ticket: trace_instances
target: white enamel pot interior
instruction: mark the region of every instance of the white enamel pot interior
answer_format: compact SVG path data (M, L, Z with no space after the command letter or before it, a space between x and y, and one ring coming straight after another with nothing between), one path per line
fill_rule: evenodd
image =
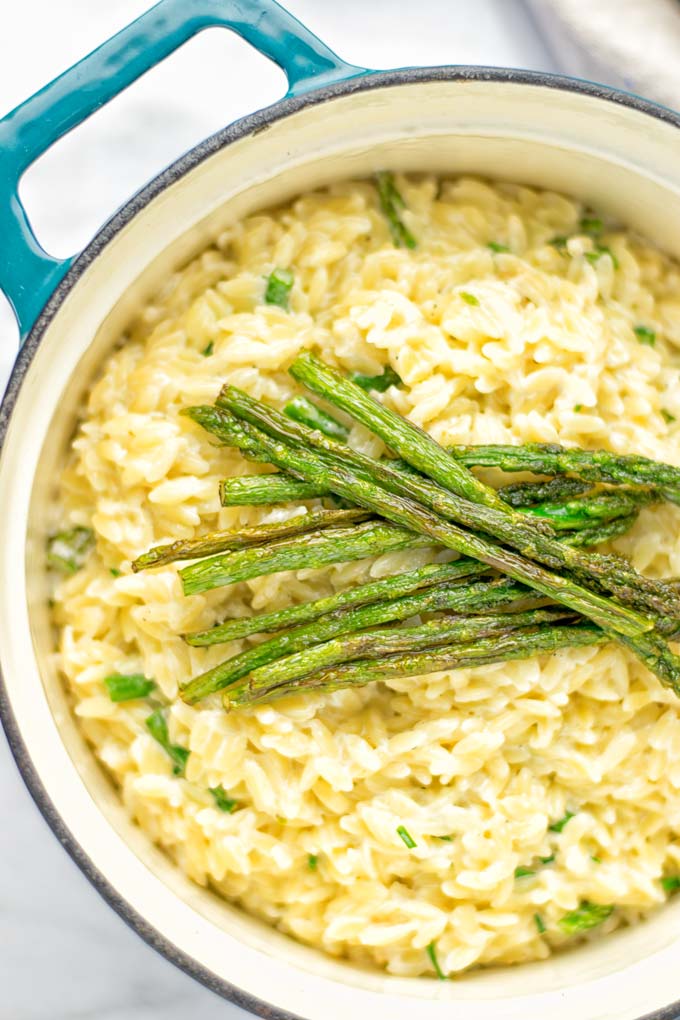
M263 1015L328 1020L387 1015L393 1020L442 1020L462 1015L468 1020L637 1020L653 1013L658 1020L680 1016L680 979L675 968L680 945L680 898L642 924L537 964L479 971L450 982L397 979L334 960L278 934L190 882L127 818L114 789L75 727L54 663L54 638L47 619L44 548L57 465L73 431L77 406L100 363L121 333L133 309L152 295L166 274L209 243L225 223L335 179L367 175L385 167L450 174L475 173L569 192L648 235L665 249L680 257L680 120L668 111L605 89L537 75L474 69L428 69L383 74L286 101L229 129L185 157L122 211L93 242L54 296L22 351L3 408L7 428L0 466L0 505L4 510L0 532L0 656L4 723L23 776L52 828L100 891L137 931L173 961L222 994Z

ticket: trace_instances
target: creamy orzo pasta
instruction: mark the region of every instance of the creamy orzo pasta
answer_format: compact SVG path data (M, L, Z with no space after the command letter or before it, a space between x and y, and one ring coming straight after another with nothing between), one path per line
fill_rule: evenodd
M318 569L271 575L185 598L174 565L132 574L129 561L155 544L298 514L299 507L220 508L219 479L257 470L236 452L214 445L179 409L213 401L225 380L279 407L297 390L286 370L297 353L310 348L344 371L379 373L389 364L403 381L378 397L444 443L556 442L634 453L679 465L680 268L648 243L618 228L593 236L580 203L556 194L472 179L398 178L416 248L394 247L372 182L342 183L238 223L167 283L107 359L88 397L61 484L61 523L93 528L97 545L80 570L58 584L54 597L60 661L80 726L139 824L191 877L306 944L400 975L433 974L434 960L447 975L478 964L513 963L541 958L574 938L559 920L584 904L609 905L590 936L596 938L662 904L680 867L680 705L630 653L611 643L522 661L432 674L323 695L302 696L227 715L218 696L190 707L178 698L178 683L218 663L241 646L192 648L180 637L222 619L290 605L424 563L434 555L424 549ZM648 507L614 547L650 576L680 575L680 516L675 506ZM169 741L189 751L184 777L145 725L150 700L168 706ZM103 681L112 674L143 675L157 685L147 699L113 703ZM264 302L264 279L278 266L293 273L289 309ZM383 448L364 428L354 426L349 442L376 456Z

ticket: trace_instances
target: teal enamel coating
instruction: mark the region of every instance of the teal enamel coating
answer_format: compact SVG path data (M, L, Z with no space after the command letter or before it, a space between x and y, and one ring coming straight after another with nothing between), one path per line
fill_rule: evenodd
M288 96L299 95L326 84L370 73L366 69L345 63L294 17L273 0L163 0L0 120L0 236L2 243L0 286L11 302L24 340L52 292L76 259L54 260L39 245L18 195L18 185L24 171L55 142L193 36L208 27L223 27L234 31L284 70L288 81Z

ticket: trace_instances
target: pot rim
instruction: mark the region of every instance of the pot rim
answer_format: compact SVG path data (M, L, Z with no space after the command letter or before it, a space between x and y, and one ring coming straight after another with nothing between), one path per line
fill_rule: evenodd
M364 76L339 81L295 97L287 97L230 124L193 147L147 183L107 220L79 255L51 295L31 329L15 361L4 396L0 402L0 456L14 407L32 360L52 320L85 271L128 223L162 192L221 149L248 136L255 136L276 122L307 108L360 92L417 82L455 81L464 82L490 82L543 87L550 90L571 92L617 104L680 128L680 113L630 92L578 78L548 72L470 65L443 65L370 72ZM270 1020L306 1020L299 1015L290 1013L224 980L180 948L151 924L121 895L83 849L58 812L42 782L16 720L5 681L0 670L0 720L19 773L43 819L85 877L107 903L129 927L164 958L216 994L255 1015ZM680 998L672 1004L642 1016L637 1020L680 1020Z

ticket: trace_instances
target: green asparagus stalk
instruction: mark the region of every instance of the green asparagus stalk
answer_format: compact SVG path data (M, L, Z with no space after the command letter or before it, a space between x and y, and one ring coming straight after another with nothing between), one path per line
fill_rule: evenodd
M614 593L620 600L643 610L665 615L680 615L680 599L677 592L660 582L644 578L622 559L581 552L557 541L550 527L550 537L542 533L520 512L511 510L501 501L503 512L499 513L496 508L472 503L421 475L393 469L388 460L377 461L295 422L232 386L225 385L218 398L218 405L256 427L258 433L248 433L250 444L263 445L262 434L267 434L279 444L310 447L317 452L317 460L332 470L350 468L355 478L379 486L395 495L411 499L433 511L440 517L475 530L481 530L518 549L525 557L530 556L555 570L569 569L586 588ZM361 395L359 399L380 408L357 387L352 387ZM441 448L437 447L445 462L451 460ZM325 473L325 485L330 486L330 473ZM429 452L430 437L425 437ZM273 460L271 448L267 458Z
M503 503L496 491L480 483L481 489L470 488L467 482L460 484L447 468L451 458L432 438L406 419L380 404L355 385L309 353L303 353L295 361L289 370L294 377L369 427L408 463L429 478L392 471L382 463L365 458L370 475L392 491L410 495L446 518L468 526L479 528L553 569L568 569L584 584L591 587L594 578L599 589L609 591L622 601L653 612L680 615L680 601L663 583L644 578L623 561L593 553L585 553L556 541L551 528L546 535L539 526L544 522L528 520L526 516ZM234 406L241 396L240 391L229 408L240 416L248 417ZM233 388L225 387L217 402L221 403ZM346 448L333 449L336 455L347 457ZM309 432L305 438L318 447L320 442L308 438L319 434ZM352 454L352 463L357 464L360 454ZM252 421L255 415L250 404L247 409ZM266 430L261 419L256 423ZM470 505L469 500L481 506Z
M438 564L428 564L418 569L351 588L337 594L292 606L281 610L240 618L227 619L222 623L206 630L185 635L184 640L192 646L207 646L242 638L253 634L274 632L313 621L335 612L413 594L418 590L452 582L464 578L489 573L485 565L466 558L462 558L452 563Z
M345 528L337 527L302 535L207 558L194 563L180 571L184 594L189 595L226 585L277 572L321 567L340 562L347 562L399 550L431 547L437 544L431 538L394 525L388 522L366 521L355 526Z
M566 648L583 647L603 641L602 632L591 625L579 625L531 628L475 640L469 643L340 664L278 686L275 690L264 693L239 688L233 702L228 691L224 694L224 704L227 709L245 707L300 693L329 693L346 687L359 687L377 681L386 681L413 676L424 676L434 672L479 666L548 654Z
M340 465L329 465L311 448L302 453L295 446L273 439L260 429L225 414L221 426L223 442L231 431L233 445L305 480L329 486L336 493L414 531L430 536L448 547L485 562L516 580L522 582L589 618L614 638L624 633L628 639L627 645L647 665L654 664L654 669L661 682L680 691L680 660L668 647L653 636L648 641L644 635L655 627L653 620L581 586L572 577L555 574L487 540L481 535L463 531L413 500L393 494ZM311 430L316 443L332 441ZM663 617L664 630L672 628L674 621Z
M308 352L304 352L295 359L289 371L295 379L337 407L345 411L376 434L407 463L455 494L473 502L511 514L495 490L478 479L465 467L449 456L428 434L406 419L385 407L358 386ZM456 466L451 471L451 463Z
M299 481L281 473L272 473L264 475L250 475L226 479L220 482L220 498L222 506L269 506L274 504L299 501L327 496L329 492L321 492L317 486ZM578 532L558 536L560 540L574 547L590 547L609 540L626 532L636 520L637 512L624 517L612 519L611 526L582 527ZM518 483L527 486L527 492L506 499L506 493L512 486L504 487L498 490L501 498L517 507L528 507L540 500L543 487L550 483ZM557 477L552 482L574 482L576 487L565 489L565 495L587 491L591 485L571 478Z
M306 649L283 657L253 671L238 685L229 689L228 698L231 703L238 702L242 689L250 695L274 691L279 685L292 683L310 674L341 663L403 652L411 652L455 643L466 644L479 638L505 634L522 628L564 622L570 611L562 608L550 608L483 616L467 617L445 616L417 626L402 628L380 628L365 630L329 640Z
M631 515L633 511L651 503L658 497L654 490L623 488L593 492L591 484L572 478L559 476L547 482L521 483L500 488L498 492L504 502L527 513L546 519L558 530L572 530L590 528L594 520L607 520ZM329 492L279 473L274 474L241 476L220 481L220 496L223 506L271 505L328 496ZM397 462L388 461L387 466L394 469Z
M561 536L561 541L573 547L590 547L613 539L627 532L637 520L638 511L625 517L620 517L576 531L567 533ZM664 585L668 587L668 581L664 580Z
M220 501L222 506L268 506L280 503L295 502L322 497L329 494L319 492L317 487L280 473L249 475L225 479L220 482Z
M249 450L256 447L263 450L270 462L298 477L327 486L337 494L378 513L395 523L422 535L428 535L437 542L465 555L471 556L587 616L603 627L621 628L622 632L637 635L652 629L654 622L629 609L584 588L572 579L554 574L475 533L463 531L414 500L389 491L357 474L342 462L329 464L312 448L300 448L269 436L261 429L244 420L232 419L222 410L222 438L226 437L230 428L233 446ZM275 421L277 434L283 435L282 422L291 429L302 428L232 387L224 387L219 401L229 399L239 413L262 419ZM360 455L343 447L347 465ZM316 441L331 444L331 440L309 431Z
M468 467L476 466L495 467L507 472L528 471L538 474L558 475L573 474L586 481L630 484L652 487L665 499L680 504L680 468L635 455L622 455L604 451L589 451L567 448L554 444L526 444L518 447L503 445L477 446L458 446L450 448L448 452L457 462Z
M412 499L399 496L349 470L343 463L328 463L311 449L301 451L292 445L273 439L260 429L244 421L233 420L235 426L240 424L241 437L235 428L234 445L249 448L254 442L265 450L269 461L301 478L329 485L335 493L376 512L402 526L431 537L446 546L487 563L515 580L520 581L589 618L611 637L626 636L628 646L646 666L651 667L661 682L680 693L680 660L663 641L647 634L656 626L654 620L582 586L571 577L552 573L475 533L464 531ZM666 630L673 627L674 620L664 617L660 621ZM310 433L321 441L330 442L316 433ZM613 560L613 567L619 568L619 560ZM668 585L668 591L675 596L675 590ZM488 514L491 508L481 508ZM623 567L617 581L623 576Z
M211 405L196 405L180 409L179 414L190 419L213 435L219 440L221 445L227 446L232 445L233 431L233 424L224 417L217 408ZM243 443L240 449L242 453L247 459L265 464L271 464L266 450L257 444L253 437L242 437Z
M312 429L317 429L326 435L337 439L346 440L350 432L349 428L305 397L299 395L289 402L284 409L284 413L294 420L303 424Z
M563 476L559 476L543 481L529 481L514 483L501 487L498 491L503 501L516 508L530 507L544 502L559 501L570 499L580 496L592 489L592 485L582 480Z
M462 612L474 606L478 612L511 603L526 596L526 590L508 580L463 585L447 585L371 605L354 608L328 616L274 637L227 660L216 667L194 678L180 688L180 695L185 702L192 704L211 694L236 682L256 668L263 667L281 657L344 634L390 622L406 619L417 614L446 610Z
M269 506L274 504L299 501L327 496L329 492L320 492L317 486L294 479L281 473L273 473L264 475L250 475L226 479L220 482L220 498L222 506ZM580 530L573 533L565 533L558 536L559 540L575 547L590 547L606 541L625 533L637 519L637 512L623 517L614 519L608 526L585 527L585 520ZM504 499L504 489L500 489L499 492Z
M628 516L657 499L655 493L647 490L624 490L607 492L593 495L588 498L578 498L555 502L545 502L538 505L524 508L525 513L549 520L553 527L558 530L574 530L591 526L596 522L601 522Z
M412 249L416 247L417 243L415 238L405 225L400 215L400 211L405 207L404 199L396 187L393 175L387 172L382 172L377 175L377 185L379 198L382 210L387 219L391 235L395 246Z
M349 589L336 595L303 603L277 611L245 617L227 619L222 623L206 630L185 635L183 639L193 646L207 646L226 642L261 633L271 633L314 620L343 608L376 602L386 598L394 598L459 577L483 574L489 569L483 564L467 559L462 559L449 564L430 564L402 575L391 575L385 579ZM585 544L595 544L599 541L606 541L626 531L634 520L634 518L619 518L611 522L565 536L563 540L579 541ZM672 632L678 631L676 620Z
M183 540L155 547L133 561L132 568L135 572L180 560L196 559L224 552L247 548L330 528L366 521L372 516L367 511L356 508L344 510L316 510L301 514L284 521L252 526L241 529L214 532L197 539Z

